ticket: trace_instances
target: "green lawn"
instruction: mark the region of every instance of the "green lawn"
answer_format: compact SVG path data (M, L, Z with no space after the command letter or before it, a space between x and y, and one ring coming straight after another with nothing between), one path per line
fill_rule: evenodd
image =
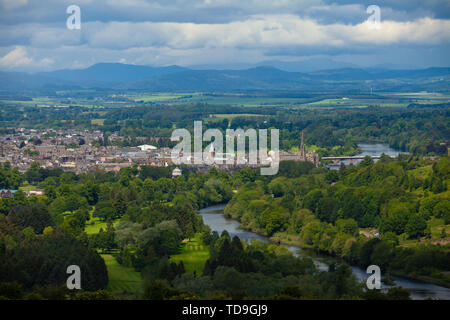
M202 240L200 238L200 234L196 234L196 236L188 242L182 244L181 252L179 254L171 256L170 261L178 262L183 260L185 271L193 274L195 270L197 275L202 275L205 263L209 258L209 247L203 244Z
M93 217L93 212L95 208L90 212L91 217L89 221L86 222L85 232L89 235L91 234L95 234L99 232L101 228L105 231L106 231L108 223L101 220L99 218ZM120 220L113 221L113 226L114 226L121 220L119 219ZM94 222L94 224L90 223Z
M24 185L20 187L19 186L19 190L22 190L24 192L28 192L32 190L38 189L37 186L28 184Z
M107 290L116 295L126 298L137 298L143 293L144 281L141 276L139 272L135 271L133 267L126 267L119 264L114 257L108 254L103 254L101 255L104 260L107 267L108 274L109 280Z

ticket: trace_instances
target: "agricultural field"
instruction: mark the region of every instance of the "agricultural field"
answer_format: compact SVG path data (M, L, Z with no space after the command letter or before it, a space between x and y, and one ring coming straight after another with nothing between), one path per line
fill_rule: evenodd
M203 103L213 105L224 105L246 107L280 107L306 109L364 108L375 105L383 107L407 107L410 103L425 104L435 104L446 103L450 102L450 96L441 94L424 92L416 93L401 93L389 92L370 95L354 95L350 94L339 96L334 95L314 94L307 97L302 97L279 94L261 93L248 94L238 93L218 93L210 94L199 92L150 93L146 92L118 94L74 91L75 96L68 98L69 92L60 92L55 96L41 96L30 98L22 98L0 99L0 105L34 106L41 108L51 107L64 108L75 105L91 109L101 115L102 109L106 109L143 104L192 104ZM92 120L93 124L102 125L102 118Z
M177 100L182 98L186 96L187 95L191 95L193 94L175 93L156 93L154 94L144 94L132 95L128 96L135 101L150 102L159 102L163 101L167 102Z
M433 104L443 103L449 101L449 97L442 95L436 95L425 93L407 95L409 94L384 93L361 97L351 95L331 98L319 95L307 98L274 96L263 94L245 95L247 94L229 93L206 94L198 93L180 95L170 94L155 94L147 96L144 95L141 100L145 102L174 103L184 103L188 104L203 103L214 105L224 105L248 107L274 107L305 108L311 109L318 108L324 109L331 108L364 108L375 105L383 107L407 107L410 103Z
M307 99L286 97L275 97L268 95L248 95L236 93L228 93L206 94L195 92L190 93L154 93L129 95L128 98L132 100L141 102L172 103L176 104L183 103L188 104L205 103L215 105L225 105L251 107L266 106L285 106L290 105L290 106L305 102L307 101Z
M249 114L243 113L241 114L214 114L213 117L218 118L224 118L231 119L237 117L250 117L265 116L262 114Z
M375 96L373 99L367 98L361 98L341 97L343 98L329 99L325 99L313 102L309 102L301 105L301 107L306 108L364 108L375 105L383 107L407 107L410 102L408 100L410 99L397 99L399 98L391 99L381 99Z
M383 95L388 96L399 98L407 98L416 100L433 101L448 102L450 98L450 95L434 92L415 92L399 93L385 92L387 93L383 93Z

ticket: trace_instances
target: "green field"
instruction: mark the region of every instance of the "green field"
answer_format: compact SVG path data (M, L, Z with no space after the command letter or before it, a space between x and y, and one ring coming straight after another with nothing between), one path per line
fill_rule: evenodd
M206 103L214 105L221 105L242 106L246 107L275 106L290 106L299 104L305 102L307 99L286 97L273 97L265 95L261 96L250 96L238 93L224 93L212 95L211 94L191 93L190 95L186 94L186 96L177 98L178 103L186 103L190 104L195 103Z
M144 281L141 276L139 272L135 271L133 267L126 267L119 264L114 257L108 254L101 255L104 260L107 267L108 276L109 280L107 290L114 294L118 295L125 298L138 298L143 292Z
M91 122L91 124L103 125L105 120L106 119L92 119Z
M428 93L378 93L372 97L346 96L329 98L323 97L312 98L286 97L275 96L268 94L258 94L248 95L240 93L226 93L206 94L198 92L190 93L154 93L130 95L129 98L139 100L144 102L179 103L193 104L198 103L205 103L213 105L224 105L250 107L275 107L316 108L365 108L371 105L378 105L384 107L407 107L411 102L420 103L439 103L448 102L449 97L447 95Z
M317 101L305 103L301 107L315 108L313 107L328 108L366 108L371 105L377 105L383 107L407 107L410 102L402 102L398 99L382 99L376 98L372 99L364 98L351 98L341 97L343 98L329 99L325 99Z
M262 114L255 114L243 113L241 114L214 114L213 116L217 118L227 118L229 119L237 117L250 117L265 116Z
M94 217L93 218L93 214L94 208L90 213L91 217L89 221L86 222L85 232L89 235L91 234L95 234L99 232L101 228L105 231L106 231L108 223L99 219L100 218ZM114 226L121 220L115 220L117 221L113 221L113 226Z
M410 103L429 104L448 103L450 96L444 94L424 92L378 92L372 96L365 96L348 94L344 96L328 95L319 94L306 97L283 96L266 93L259 93L249 94L226 92L219 93L185 92L161 92L157 93L147 92L132 93L121 95L117 101L117 97L112 98L109 94L99 94L94 91L90 93L76 90L67 92L61 91L59 96L50 96L33 97L31 101L18 99L0 100L1 105L35 106L39 108L51 107L56 108L65 108L74 105L91 109L82 113L98 112L98 116L90 120L93 125L103 125L103 115L107 110L125 106L146 103L169 104L189 104L206 103L212 105L223 105L247 107L280 107L306 109L364 108L374 105L393 108L400 107L407 107ZM66 98L69 93L75 94L70 99ZM92 99L92 94L97 99Z
M135 100L146 102L154 102L167 101L179 99L187 95L191 95L196 93L184 94L186 93L155 93L153 94L144 94L130 95L130 99L131 98Z
M38 189L37 186L28 184L26 184L24 185L20 187L19 186L19 190L23 191L24 192L28 192L32 190Z
M400 245L407 247L412 247L420 245L424 245L439 244L444 246L450 243L450 225L445 225L444 219L432 218L426 224L430 227L431 234L431 238L429 239L422 237L418 240L419 239L400 239ZM445 229L446 237L442 238L441 236L442 232L442 229Z
M170 261L176 262L183 261L185 271L194 274L194 270L197 275L202 275L205 263L209 258L209 250L208 246L204 245L200 238L200 234L196 234L196 236L188 242L182 244L181 252L179 254L171 256Z

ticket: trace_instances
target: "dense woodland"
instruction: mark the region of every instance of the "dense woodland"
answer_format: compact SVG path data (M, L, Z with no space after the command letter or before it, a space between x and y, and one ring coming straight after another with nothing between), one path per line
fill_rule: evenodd
M248 183L239 189L227 206L225 214L241 221L244 228L272 237L276 241L299 245L343 258L351 263L366 267L371 264L377 264L386 272L399 273L438 278L440 283L448 283L449 279L447 274L450 264L450 252L447 243L444 247L437 241L432 241L431 222L437 222L444 226L450 224L450 201L447 187L450 176L450 159L445 157L436 162L417 158L413 156L403 156L397 161L384 157L375 163L368 157L356 166L343 167L338 171L330 171L319 169L312 169L309 174L293 177L279 176L267 183L256 181ZM381 237L360 234L360 230L378 230ZM444 227L440 238L447 239ZM398 246L405 243L415 244L407 246Z
M259 171L247 168L233 173L220 172L213 168L206 175L183 168L183 176L171 179L170 168L142 167L125 168L118 173L100 171L84 174L43 169L36 163L22 175L8 163L3 164L0 172L4 188L13 188L27 181L45 190L45 196L26 197L20 190L13 197L0 199L0 294L3 298L50 299L119 299L106 290L108 278L105 264L99 253L110 252L121 265L132 267L141 274L146 283L144 292L140 297L145 299L258 298L289 299L387 299L408 298L408 291L396 288L386 293L364 291L344 261L332 265L329 272L319 272L309 258L296 258L284 246L259 242L245 243L236 237L232 238L225 232L221 235L210 231L197 212L199 208L227 202L226 214L240 220L244 227L272 237L275 241L290 242L344 258L347 262L362 265L377 264L390 273L401 270L405 273L426 276L448 283L445 273L450 263L448 246L434 245L423 240L423 245L404 247L398 245L403 240L425 239L430 234L426 223L432 219L441 219L443 224L449 224L450 204L447 187L450 176L450 161L446 156L437 161L411 156L395 160L385 157L374 164L369 157L358 165L335 171L315 168L309 163L282 161L278 176L260 176ZM170 257L178 252L183 239L190 239L199 233L210 254L201 274L186 273L183 263L170 261ZM66 278L65 267L71 264L78 264L82 269L83 291L74 293L64 289ZM106 222L107 227L89 235L84 231L94 217ZM368 227L379 228L382 237L370 239L358 233Z

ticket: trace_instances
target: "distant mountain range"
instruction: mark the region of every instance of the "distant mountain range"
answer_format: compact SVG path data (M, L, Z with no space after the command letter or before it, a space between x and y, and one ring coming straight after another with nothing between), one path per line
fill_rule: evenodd
M242 63L222 64L198 65L190 66L189 69L200 70L209 70L213 69L218 70L240 70L249 69L262 66L265 67L274 67L281 70L291 72L303 72L305 73L326 70L348 68L362 68L355 64L336 60L326 57L314 57L303 60L295 61L267 60L259 63ZM403 65L387 63L388 64L381 64L366 68L373 69L394 69L398 70L419 69L410 65Z
M159 67L140 66L115 63L99 63L85 69L72 70L68 69L34 74L10 72L0 72L0 91L5 92L16 92L34 90L54 90L92 88L103 89L159 91L204 91L249 91L253 90L278 91L360 91L366 92L374 86L378 90L401 91L423 90L434 91L448 90L450 81L450 68L432 68L412 70L408 69L402 70L378 68L363 69L351 67L311 71L307 72L287 71L271 66L260 66L238 70L220 70L216 69L196 70L177 66ZM284 68L288 67L290 63L285 63Z
M199 70L209 70L213 69L220 70L243 70L258 67L273 67L284 71L293 72L312 72L322 70L349 68L359 68L359 66L351 63L343 62L324 57L317 57L299 61L290 61L268 60L257 63L243 63L219 65L218 64L204 65L195 65L190 67L190 69ZM393 66L388 69L395 69Z
M178 66L156 67L133 65L117 63L98 63L87 68L75 70L67 69L50 72L45 72L37 74L52 78L56 78L67 81L85 84L87 83L95 85L99 83L108 84L128 82L157 76L179 72L187 70L188 69Z

